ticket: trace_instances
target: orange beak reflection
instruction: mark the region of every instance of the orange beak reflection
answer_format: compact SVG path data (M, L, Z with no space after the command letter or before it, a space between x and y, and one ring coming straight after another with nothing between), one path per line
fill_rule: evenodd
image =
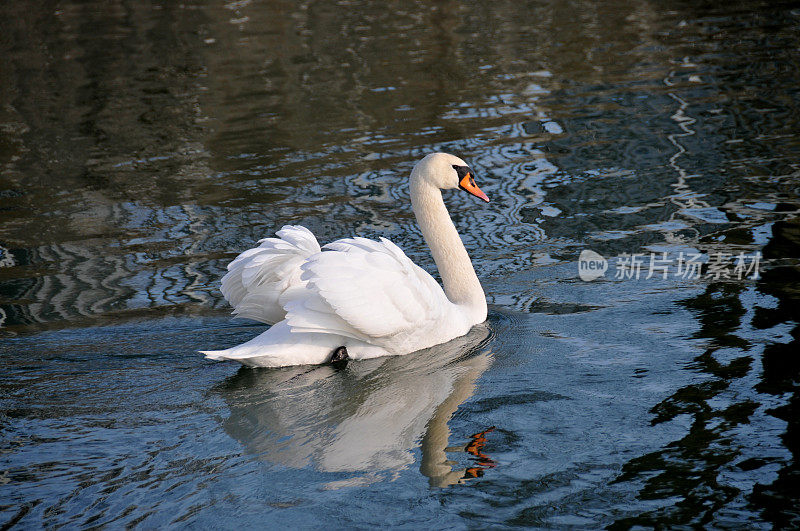
M481 199L486 202L490 201L487 195L483 192L480 189L475 183L474 178L471 172L467 172L464 176L459 183L459 187L472 195L477 197Z

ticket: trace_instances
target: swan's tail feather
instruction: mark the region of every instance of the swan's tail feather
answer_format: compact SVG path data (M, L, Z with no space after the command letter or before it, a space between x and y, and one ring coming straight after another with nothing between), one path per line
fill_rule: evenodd
M257 367L276 367L292 365L319 364L327 362L335 348L343 344L343 337L331 334L293 333L287 321L280 321L258 336L242 344L223 350L199 351L209 359L219 361L230 360Z
M225 355L227 351L225 350L217 350L213 351L197 351L204 355L208 359L217 361L221 361L227 358Z
M199 351L208 359L218 361L235 361L251 367L278 367L296 365L315 365L329 362L336 349L345 345L351 359L366 359L390 354L381 347L372 345L333 333L293 332L287 321L283 320L258 336L240 345L224 350Z
M198 351L205 355L206 359L217 361L235 361L247 366L256 367L278 367L289 364L286 360L282 360L273 356L265 355L253 355L252 353L237 351L235 347L230 349L210 351Z

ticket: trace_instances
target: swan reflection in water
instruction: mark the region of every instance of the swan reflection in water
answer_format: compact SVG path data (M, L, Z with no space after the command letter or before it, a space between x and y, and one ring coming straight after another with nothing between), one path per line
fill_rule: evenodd
M351 362L343 369L323 366L260 370L243 369L214 388L228 404L231 416L222 423L225 431L262 459L295 468L312 466L321 471L355 473L351 479L326 484L330 488L369 483L392 477L415 462L413 449L420 445L422 454L420 469L432 486L443 487L481 476L484 468L494 467L494 462L483 452L486 436L494 427L485 429L460 446L448 446L450 433L447 423L460 405L474 393L476 381L490 365L492 356L488 346L491 334L486 324L475 327L466 335L441 345L408 355ZM447 452L468 452L474 464L468 468L454 469L455 462L448 460Z

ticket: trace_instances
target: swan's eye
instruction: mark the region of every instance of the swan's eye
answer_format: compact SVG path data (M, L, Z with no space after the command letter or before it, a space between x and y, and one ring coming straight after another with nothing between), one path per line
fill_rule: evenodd
M452 167L456 170L458 177L459 182L463 181L463 179L467 176L471 174L471 169L467 166L463 166L453 165Z

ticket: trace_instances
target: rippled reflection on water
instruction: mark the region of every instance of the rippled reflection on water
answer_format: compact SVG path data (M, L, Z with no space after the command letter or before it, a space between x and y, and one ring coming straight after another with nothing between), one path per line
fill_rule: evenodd
M449 436L447 422L458 406L472 395L476 381L490 365L491 352L483 350L475 354L489 334L485 326L478 326L471 333L448 344L417 353L409 358L380 358L367 363L352 364L348 371L340 371L329 366L299 367L277 371L257 371L242 369L217 389L230 408L230 415L224 423L225 431L260 458L297 468L313 465L318 470L328 472L356 472L355 476L345 481L331 482L328 487L366 484L385 479L387 474L414 465L413 447L420 446L422 453L420 469L433 485L442 487L461 482L484 469L480 465L456 469L446 456Z
M0 7L0 360L0 521L25 526L115 524L305 525L327 520L347 524L652 526L689 525L800 526L798 510L798 239L798 44L800 9L790 2L711 6L638 1L463 4L377 3L61 3L57 7L8 2ZM433 149L455 152L471 163L492 202L486 207L456 193L446 198L492 303L487 341L481 336L405 358L352 363L343 371L321 368L254 371L202 361L194 350L228 346L255 336L263 327L229 320L217 286L228 260L284 223L305 223L323 242L351 234L388 236L425 267L433 266L408 208L407 175L416 159ZM576 279L576 256L587 247L608 257L635 252L763 253L763 275L755 281L603 280L586 284Z

